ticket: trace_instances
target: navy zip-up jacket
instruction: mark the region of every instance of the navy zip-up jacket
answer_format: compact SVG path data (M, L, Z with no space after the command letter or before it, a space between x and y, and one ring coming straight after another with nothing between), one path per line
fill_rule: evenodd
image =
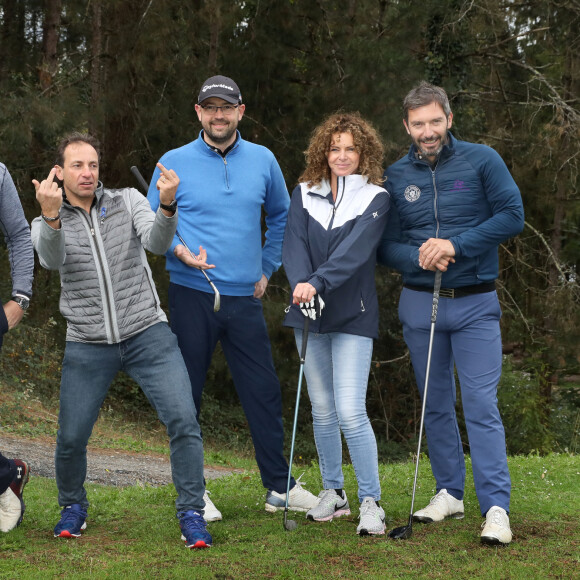
M339 332L378 338L378 305L374 277L376 250L386 223L389 206L389 195L385 188L368 183L368 179L359 174L338 178L337 199L333 201L330 184L324 180L319 186L311 187L304 183L296 187L291 198L290 210L284 238L282 260L292 291L298 283L309 282L326 303L320 318L310 323L310 331L317 333ZM291 305L283 325L303 329L305 318L297 305Z
M444 147L434 168L418 156L416 146L412 145L407 156L394 163L385 171L386 185L391 195L392 204L387 225L378 252L378 261L401 272L405 284L432 288L434 272L422 269L419 265L419 247L429 238L449 239L455 248L455 263L450 263L447 271L443 273L442 287L457 288L491 282L498 277L498 244L521 232L524 225L524 213L520 192L507 167L497 152L488 146L457 140L449 133L449 141Z

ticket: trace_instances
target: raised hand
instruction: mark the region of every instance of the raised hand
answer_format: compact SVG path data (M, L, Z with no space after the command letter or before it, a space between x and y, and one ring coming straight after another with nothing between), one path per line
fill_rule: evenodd
M53 217L57 217L63 201L63 194L62 189L54 180L56 173L56 167L53 167L50 172L47 178L40 183L34 179L32 181L36 191L36 198L40 205L42 215L50 218Z
M161 173L156 185L156 186L160 193L159 196L160 202L168 206L175 198L176 192L180 181L175 171L166 169L160 162L155 165L160 169Z

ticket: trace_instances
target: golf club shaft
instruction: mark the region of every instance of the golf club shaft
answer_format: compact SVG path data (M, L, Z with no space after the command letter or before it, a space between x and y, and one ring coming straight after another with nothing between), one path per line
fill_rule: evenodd
M296 400L292 434L287 485L285 505L285 512L287 512L288 508L290 486L296 433L300 398L307 344L310 318L306 316L302 336L302 342L300 356L300 364L299 377Z
M418 441L416 461L410 515L410 522L412 522L413 513L418 473L419 459L420 455L424 421L426 406L429 378L431 362L432 350L438 308L439 294L441 283L442 272L437 270L435 276L434 288L432 305L431 324L425 380L420 421L420 428Z
M149 187L147 183L142 175L140 171L135 165L130 168L131 171L137 179L139 183L146 193L147 193ZM217 288L208 275L204 269L199 268L210 285L215 294L219 297L219 292ZM195 258L195 255L191 251L181 236L180 236L178 232L176 234L182 245L184 246L191 256Z

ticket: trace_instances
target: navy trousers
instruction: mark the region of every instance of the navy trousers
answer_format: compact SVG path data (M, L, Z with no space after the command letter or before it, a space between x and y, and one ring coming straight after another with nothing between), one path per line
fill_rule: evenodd
M285 494L288 475L288 464L283 455L283 433L281 390L273 362L270 343L264 318L261 301L251 296L221 296L221 307L219 312L213 312L214 295L171 283L169 289L170 321L172 330L177 336L190 378L198 420L200 415L202 394L207 374L216 345L220 341L238 395L247 418L264 487ZM291 488L296 483L292 479Z

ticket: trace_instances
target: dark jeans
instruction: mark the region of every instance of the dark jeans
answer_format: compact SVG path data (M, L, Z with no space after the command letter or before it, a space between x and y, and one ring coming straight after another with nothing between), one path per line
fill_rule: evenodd
M221 307L218 313L213 312L214 295L171 283L169 293L171 328L176 335L188 370L195 404L199 418L203 388L214 350L219 340L223 350L239 397L247 418L264 487L285 494L288 475L288 465L283 455L283 437L281 388L274 368L270 343L264 318L261 301L251 296L221 296ZM291 488L296 483L292 479Z
M88 503L84 484L87 466L86 450L88 441L111 382L119 370L124 370L140 385L168 432L173 481L178 494L176 503L177 511L194 509L203 513L204 500L203 461L203 448L186 369L174 335L166 323L159 323L118 344L91 344L68 341L66 346L62 369L60 398L59 427L55 457L56 479L61 507L76 503L86 508Z

